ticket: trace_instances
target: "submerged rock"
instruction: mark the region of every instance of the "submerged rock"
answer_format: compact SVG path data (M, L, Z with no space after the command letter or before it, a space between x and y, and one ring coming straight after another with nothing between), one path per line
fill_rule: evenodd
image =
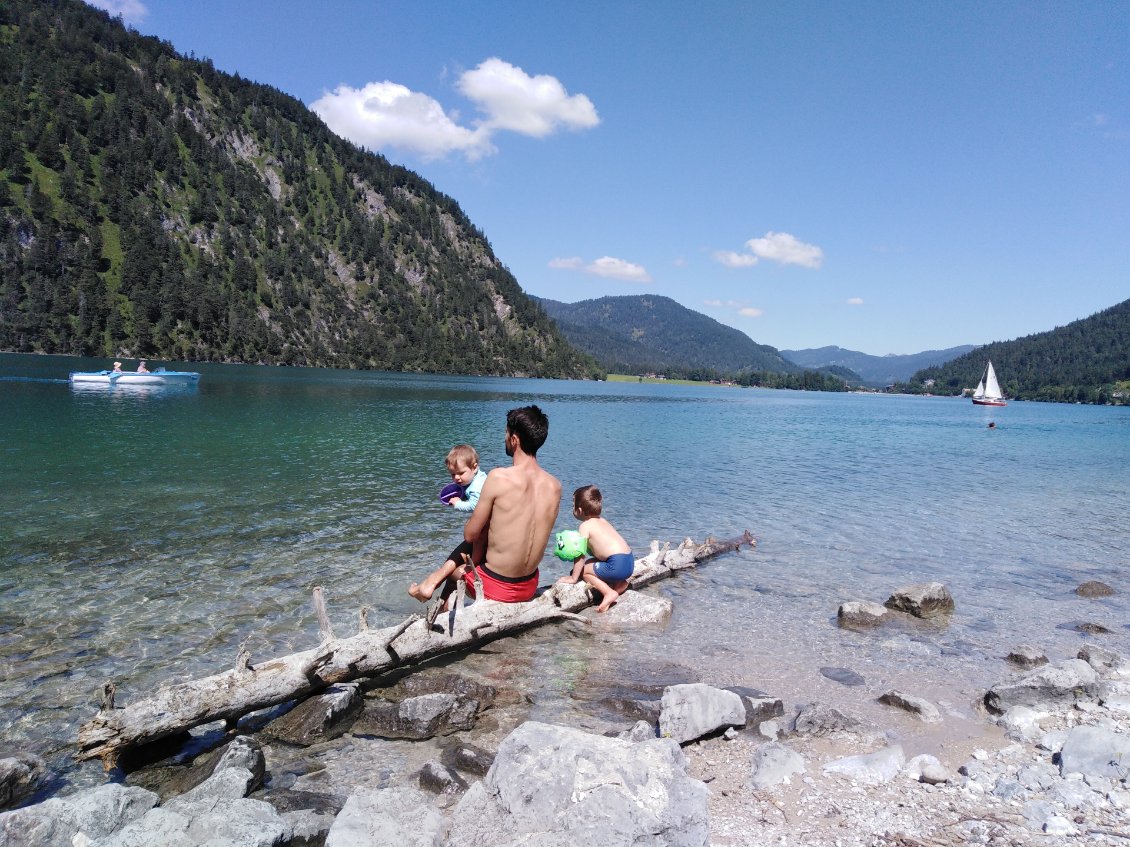
M436 693L412 697L397 703L380 700L367 704L353 726L354 735L369 735L386 738L398 738L419 740L471 729L475 723L479 705L477 700L451 693Z
M901 709L928 723L939 722L943 719L936 705L924 699L905 694L893 689L877 698L880 703Z
M829 679L840 684L851 687L863 685L865 681L864 677L856 672L846 668L832 667L820 667L820 674Z
M1006 658L1008 662L1022 668L1031 668L1047 664L1048 660L1047 656L1037 648L1027 645L1020 645L1013 649Z
M930 583L907 586L897 589L884 604L887 608L907 613L920 618L934 618L950 614L954 611L955 605L951 594L942 583L932 582Z
M834 708L818 703L804 705L797 714L793 723L792 730L799 736L824 736L840 733L867 734L872 728L857 719L847 715Z
M1092 598L1112 596L1116 593L1113 588L1109 585L1100 581L1088 581L1081 584L1076 588L1075 593L1083 597Z
M364 703L358 683L340 683L331 686L322 693L301 703L293 709L270 723L262 732L264 736L297 746L307 746L338 737L348 731L353 720L363 708Z

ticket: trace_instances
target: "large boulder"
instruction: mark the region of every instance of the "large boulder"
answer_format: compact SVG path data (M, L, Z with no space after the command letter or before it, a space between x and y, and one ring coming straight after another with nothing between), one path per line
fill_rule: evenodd
M63 798L52 798L42 803L0 814L0 847L73 847L75 837L82 832L90 841L105 838L124 825L146 814L159 801L156 794L137 787L124 787L118 784L108 784Z
M993 686L984 696L984 703L990 711L1000 714L1017 705L1033 707L1069 705L1081 700L1094 700L1098 676L1087 662L1080 659L1074 659L1052 665L1043 666L1026 674L1018 679Z
M952 595L942 583L933 582L929 583L907 586L897 589L885 602L885 607L898 611L904 612L919 618L933 618L947 615L953 612L955 607Z
M418 789L408 787L373 789L360 789L350 796L342 810L335 819L326 838L325 847L442 847L448 825L447 821L434 806L433 800Z
M1126 780L1130 775L1130 735L1114 732L1106 728L1091 726L1077 726L1070 730L1059 754L1060 773L1064 776L1073 773L1080 773L1087 777L1103 777L1116 780Z
M701 683L692 683L668 686L662 696L659 722L660 737L670 738L681 744L730 727L743 727L746 721L746 708L741 696L731 691L720 689Z
M579 844L599 844L609 847L647 844L652 847L706 847L709 837L706 785L686 775L685 757L677 744L665 738L633 743L557 726L528 721L517 728L503 741L488 775L469 789L454 812L448 847L563 847Z

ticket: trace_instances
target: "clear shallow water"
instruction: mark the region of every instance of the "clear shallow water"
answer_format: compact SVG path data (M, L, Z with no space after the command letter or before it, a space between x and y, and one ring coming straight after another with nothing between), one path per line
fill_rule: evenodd
M1113 631L1093 641L1127 652L1130 627L1130 409L1026 403L990 411L953 399L558 381L444 377L211 365L182 366L203 373L198 390L76 390L60 380L71 370L100 370L105 361L0 354L0 736L8 749L30 749L63 762L105 679L119 681L119 702L139 697L158 683L213 673L230 666L243 642L255 659L312 646L318 639L309 590L322 584L336 631L351 633L362 605L374 626L393 624L419 608L404 586L440 562L461 531L461 519L436 501L447 448L464 440L477 446L488 469L506 461L501 444L505 411L531 402L543 406L552 422L541 462L571 489L590 482L602 487L608 516L633 545L753 531L758 550L725 557L655 589L676 599L676 615L665 631L535 632L473 658L480 672L503 666L529 690L540 716L599 720L591 702L614 692L691 679L756 687L791 701L840 698L868 701L894 683L968 707L972 692L1006 675L999 657L1019 643L1034 643L1055 659L1075 654L1084 637L1060 625L1089 620ZM835 627L836 607L846 599L884 600L898 585L932 580L946 582L959 606L949 626L858 635ZM852 667L868 684L849 691L818 674L821 666ZM1113 599L1083 600L1073 590L1087 579L1101 579L1120 591ZM565 572L554 558L545 559L542 584ZM573 527L569 509L563 507L558 529Z

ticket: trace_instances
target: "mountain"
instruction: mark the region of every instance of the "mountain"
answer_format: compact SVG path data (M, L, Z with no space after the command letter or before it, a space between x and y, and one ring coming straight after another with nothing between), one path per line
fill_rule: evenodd
M169 43L141 36L78 0L5 0L0 5L0 349L12 351L511 375L580 376L599 374L595 361L571 348L542 310L531 301L457 204L414 173L339 139L297 99L176 53Z
M876 356L835 346L798 350L780 350L781 355L788 360L802 366L819 369L835 366L846 368L856 373L865 385L879 387L908 380L914 373L924 368L942 364L974 349L975 345L964 345L943 350L930 350L915 354Z
M904 390L954 395L975 387L985 368L987 360L991 360L1007 398L1069 402L1130 404L1130 299L1091 316L1048 331L1005 342L996 342L976 349L941 366L928 368L914 374Z
M803 369L781 357L774 348L756 343L743 333L687 308L667 297L654 295L612 296L568 304L552 300L535 298L572 344L592 356L608 371L632 374L661 373L671 376L701 378L747 371L800 374Z

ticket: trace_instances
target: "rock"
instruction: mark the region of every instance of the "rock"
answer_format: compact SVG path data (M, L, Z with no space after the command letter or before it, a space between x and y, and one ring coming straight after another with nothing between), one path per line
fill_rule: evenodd
M763 722L774 718L783 716L784 712L783 702L779 699L770 697L741 695L745 710L747 727L756 727Z
M651 740L657 738L657 732L656 727L645 721L637 721L635 725L630 729L620 733L614 737L634 743L642 741Z
M824 774L839 776L870 785L886 783L893 779L902 771L905 761L903 750L900 745L894 745L873 753L842 758L823 765Z
M1104 635L1111 634L1111 630L1101 624L1087 621L1074 621L1061 624L1056 628L1068 629L1085 634L1096 635Z
M1022 705L1017 705L1008 709L997 721L998 725L1002 726L1010 737L1025 741L1034 741L1042 735L1043 731L1040 725L1040 721L1048 717L1048 711L1038 711L1030 707Z
M0 847L73 847L75 837L80 833L95 841L105 838L126 824L143 816L156 805L159 796L144 789L111 783L63 798L52 798L35 805L0 813Z
M808 736L824 736L842 732L860 734L868 732L870 728L858 719L848 716L833 708L819 703L804 705L796 716L792 729L797 735Z
M471 786L455 809L448 847L515 847L528 844L549 847L591 843L614 847L645 844L660 847L706 847L709 837L706 785L687 776L685 759L678 745L669 739L657 739L634 744L568 728L527 721L512 732L501 744L495 761L484 780Z
M1080 773L1086 776L1101 777L1124 780L1130 777L1130 735L1095 726L1077 726L1070 730L1059 754L1060 773L1064 776L1071 773Z
M645 595L638 591L628 591L622 595L616 604L605 613L595 619L601 624L610 624L620 626L635 626L649 624L667 624L674 609L674 602L667 597Z
M751 782L755 788L765 789L790 782L792 776L804 773L806 768L803 756L785 745L775 741L771 741L758 747L753 753L751 767Z
M417 774L420 788L436 794L449 795L461 793L467 789L468 783L453 770L438 762L427 762Z
M338 737L348 731L354 719L363 708L364 703L358 683L339 683L331 686L319 695L309 698L285 714L271 722L262 732L263 736L297 746L306 746Z
M432 799L417 788L406 787L372 790L362 788L351 795L331 827L326 839L325 847L442 847L449 823L435 807Z
M1077 653L1077 658L1087 662L1096 672L1103 673L1121 668L1124 662L1119 654L1111 650L1094 645L1086 645Z
M187 792L164 803L163 808L175 811L205 805L212 801L243 799L254 789L255 775L245 768L233 767L218 771L199 785Z
M221 749L219 758L213 769L214 774L229 768L242 768L248 770L252 775L253 790L261 785L266 771L265 759L260 743L256 739L246 736L237 736L225 747Z
M286 842L286 847L323 847L327 836L334 820L334 815L329 815L307 810L298 810L279 814L284 823L291 831L290 840Z
M887 608L907 613L920 618L935 618L952 613L955 607L953 599L949 591L942 583L932 582L931 583L908 586L897 589L884 604Z
M478 776L482 776L486 774L494 760L493 754L475 745L467 743L456 743L443 748L441 755L441 762L448 767Z
M865 681L864 677L856 672L846 668L830 667L822 667L820 670L821 675L843 685L851 687L863 685Z
M1114 595L1115 591L1112 587L1100 581L1088 581L1083 583L1076 588L1075 593L1083 597L1091 598L1106 597Z
M50 774L47 764L43 759L32 754L17 753L0 759L0 810L7 809L20 803L31 796L48 782Z
M1112 712L1130 713L1130 681L1122 680L1108 681L1101 681L1096 688L1096 698L1101 705Z
M777 721L764 721L758 725L758 734L761 736L770 740L776 740L780 737L781 727Z
M252 798L269 802L282 816L289 812L302 811L312 812L331 819L338 814L344 805L346 797L327 793L286 789L269 789L253 793Z
M984 703L990 711L999 714L1016 705L1030 706L1071 704L1078 700L1093 699L1097 677L1093 668L1083 660L1073 659L1060 663L1045 666L1032 671L1015 681L997 684L985 694Z
M629 720L638 721L642 720L654 724L658 723L662 703L658 699L652 700L638 699L627 697L612 697L599 700L600 706L615 714L620 715Z
M218 771L230 767L244 767L255 775L255 787L261 785L265 772L265 761L260 743L253 737L240 735L235 737L225 745L198 756L188 765L146 768L129 775L128 782L157 793L163 802L170 798L184 794L202 783Z
M289 842L293 835L292 827L269 803L248 799L221 799L211 796L195 801L155 808L104 840L95 842L98 847L184 847L188 845L207 845L211 847L275 847Z
M476 701L480 710L484 710L492 706L500 694L496 687L470 679L464 675L453 673L424 673L409 675L396 686L407 695L416 696L426 694L446 693L453 694Z
M735 693L700 683L667 686L662 696L659 723L659 735L664 738L670 738L681 744L697 739L730 726L740 727L745 725L746 709L741 697Z
M361 715L356 719L352 730L355 735L369 735L386 738L401 738L419 740L471 729L476 721L479 705L478 701L453 693L435 693L411 697L398 703L378 700L366 705Z
M901 709L913 715L926 723L934 723L939 722L943 719L937 706L924 699L905 694L893 689L877 698L880 703Z
M926 784L936 785L948 782L951 778L949 772L936 757L928 754L920 754L907 762L902 771L903 775L913 780Z
M883 605L870 601L849 601L840 605L837 614L837 624L842 627L858 629L874 627L880 625L888 615L888 609Z
M1045 654L1036 648L1028 645L1022 645L1013 649L1006 658L1007 661L1022 668L1031 668L1047 664L1048 660Z

